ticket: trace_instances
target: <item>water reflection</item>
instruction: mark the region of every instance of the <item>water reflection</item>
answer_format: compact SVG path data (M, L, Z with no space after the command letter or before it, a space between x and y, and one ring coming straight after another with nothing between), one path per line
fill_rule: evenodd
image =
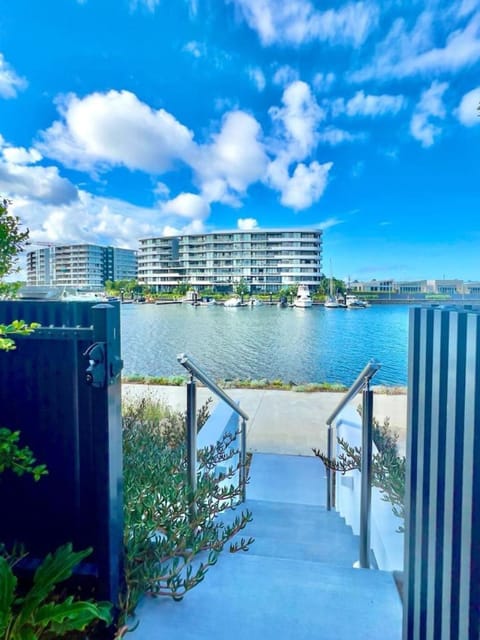
M327 310L322 307L307 309L282 309L267 305L251 308L195 307L184 305L128 305L122 307L122 348L125 365L124 373L163 376L184 374L184 369L177 364L176 354L186 352L216 379L249 378L280 379L297 383L326 381L350 384L368 360L373 357L381 361L383 365L375 380L377 384L407 384L407 350L408 306L373 306L365 310L351 311L340 309Z

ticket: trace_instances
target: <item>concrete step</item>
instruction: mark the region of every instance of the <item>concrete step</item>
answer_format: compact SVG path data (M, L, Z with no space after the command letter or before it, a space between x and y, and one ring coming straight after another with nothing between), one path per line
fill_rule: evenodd
M222 555L216 566L210 569L201 585L189 592L181 602L175 602L168 598L151 599L146 597L138 607L139 626L131 635L132 640L149 640L177 637L187 640L208 640L222 635L232 640L320 640L401 640L402 608L392 576L383 572L368 570L359 570L293 559L262 557L249 554L226 554Z
M251 529L266 529L270 532L277 529L281 538L290 531L293 536L301 532L301 540L310 535L315 537L319 529L352 530L346 526L344 519L335 511L327 511L325 507L278 502L270 502L262 500L249 500L239 505L233 510L229 510L220 516L221 520L226 523L230 523L243 511L247 510L252 513L253 521L247 526Z
M326 490L326 476L324 464L316 457L264 454L254 453L250 468L250 481L247 487L247 499L275 502L320 506L325 506Z
M358 560L358 538L352 534L351 528L346 526L344 520L334 511L329 512L323 507L274 502L248 500L242 507L252 512L254 520L233 538L231 543L252 537L256 540L250 545L248 553L254 555L324 562L350 567ZM240 513L237 509L222 515L222 519L227 525Z

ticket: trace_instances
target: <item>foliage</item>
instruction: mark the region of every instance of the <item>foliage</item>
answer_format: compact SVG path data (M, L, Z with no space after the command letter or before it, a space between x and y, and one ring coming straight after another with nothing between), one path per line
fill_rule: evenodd
M281 298L282 297L291 298L295 297L298 289L298 285L296 284L297 285L292 285L281 288L279 292L278 293L278 297Z
M0 279L17 270L16 263L18 254L21 252L28 238L29 233L28 229L23 232L20 228L20 223L19 218L9 213L8 208L11 203L6 199L0 197Z
M183 386L187 381L186 376L177 375L173 376L147 376L139 374L135 374L122 377L122 383L154 385L169 386Z
M54 590L57 584L68 579L79 562L91 553L91 549L74 553L70 544L66 544L47 556L36 570L31 587L24 595L18 587L18 581L11 567L5 558L0 557L0 637L4 640L36 640L40 638L49 639L63 637L70 631L83 630L94 621L100 619L107 624L111 623L110 604L105 602L77 601L71 596L61 600L55 598Z
M7 336L14 335L29 335L36 329L40 327L40 324L34 323L27 324L22 320L15 320L8 325L0 324L0 350L8 351L16 348L14 340Z
M317 289L317 293L323 296L329 295L330 291L330 277L322 275L319 283ZM346 286L344 281L336 278L332 277L332 287L334 295L338 293L339 294L344 294L346 291Z
M240 497L240 489L230 483L239 465L228 466L234 453L231 448L235 435L224 437L219 443L198 452L197 491L193 494L188 482L185 439L185 415L150 399L144 399L125 408L123 417L125 517L125 549L126 596L122 605L125 615L131 614L142 594L165 595L177 600L203 580L206 572L216 561L225 544L251 520L251 514L247 511L241 513L229 525L217 517L235 505ZM246 550L252 541L242 539L230 546L230 551ZM203 405L198 416L198 424L200 428L208 416L208 405ZM216 469L218 462L224 463L224 471L220 474Z
M0 299L15 298L19 290L25 283L21 281L17 281L15 282L0 282Z
M248 284L244 278L241 278L234 288L234 292L243 299L244 296L248 294L250 289Z
M172 291L173 294L180 297L185 296L190 287L191 286L187 283L179 283Z
M403 520L405 513L405 491L406 457L398 455L398 435L391 431L389 418L387 417L382 425L377 420L373 419L373 439L378 451L372 455L372 486L378 488L383 495L383 499L391 503L394 515ZM313 449L314 454L322 460L326 467L344 474L352 470L361 470L361 447L351 447L348 442L341 438L337 438L342 451L334 461L317 449ZM398 530L403 532L403 525L400 525Z
M32 475L35 481L37 481L48 472L45 464L35 465L36 460L30 448L26 446L22 448L18 445L20 435L20 431L12 431L6 428L0 428L0 473L8 469L12 470L16 475L20 476L26 473Z

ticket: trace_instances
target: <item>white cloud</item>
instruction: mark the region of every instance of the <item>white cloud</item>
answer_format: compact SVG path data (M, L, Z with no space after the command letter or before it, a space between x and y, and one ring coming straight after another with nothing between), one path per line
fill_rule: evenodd
M354 97L347 101L345 105L345 111L348 116L375 116L389 114L396 114L405 106L406 102L404 96L400 95L365 95L364 90L359 90Z
M210 213L210 208L209 203L204 200L201 196L191 193L181 193L173 199L166 202L161 205L162 214L172 214L184 218L195 220L202 220L208 217Z
M170 191L169 186L164 183L159 181L160 182L157 182L154 189L154 193L157 197L161 199L165 199L169 197L170 193Z
M313 87L317 93L324 92L328 92L336 80L336 75L332 72L325 73L319 72L314 75L313 81Z
M28 150L22 147L11 147L7 146L3 148L2 154L4 158L8 163L17 164L34 164L40 161L42 158L41 154L34 148L28 149ZM0 145L1 147L1 140Z
M12 198L27 197L47 203L59 204L71 202L77 198L77 189L72 183L59 175L58 168L53 166L41 166L34 164L41 160L41 155L34 149L29 150L19 147L6 146L2 137L0 135L0 193Z
M401 78L435 72L455 72L478 61L480 57L480 12L475 13L466 24L456 26L452 23L448 23L448 28L442 28L442 15L429 9L420 14L413 28L409 31L405 19L397 19L385 39L377 48L373 63L350 75L354 82L363 82L372 78Z
M156 8L160 3L161 0L130 0L130 7L131 11L135 11L137 8L142 7L151 13L155 12Z
M196 41L190 41L184 45L182 50L190 54L195 58L199 58L206 55L206 48L204 44Z
M315 150L319 140L319 125L325 117L325 112L317 103L308 84L301 81L295 81L285 89L282 98L283 107L272 107L269 112L277 131L275 139L271 141L271 149L274 156L268 167L266 182L281 193L281 204L297 210L309 207L321 197L326 187L328 173L333 163L319 164L316 160L308 164L304 162Z
M306 42L319 41L327 41L332 43L349 44L358 47L364 42L371 31L377 25L378 15L378 7L372 2L350 2L337 9L329 9L325 11L318 11L310 0L291 0L287 2L279 2L275 0L231 0L240 11L248 25L257 32L262 44L266 46L274 44L287 44L297 46Z
M263 72L260 67L249 67L247 70L248 75L255 85L258 91L261 92L265 89L266 85L266 81L265 76Z
M246 191L249 185L262 179L268 161L262 141L262 133L259 123L250 115L242 111L233 111L226 114L223 119L220 132L212 136L212 142L198 147L189 160L196 173L196 180L199 184L203 196L209 202L218 201L236 206L240 204L237 196L242 196Z
M350 142L362 138L359 134L355 135L343 129L332 126L328 126L319 133L318 137L319 141L329 145L334 146L341 144L345 142Z
M446 112L443 102L443 95L448 87L448 82L441 83L434 81L429 88L423 92L412 116L410 124L410 131L412 136L420 142L424 148L431 147L442 130L432 119L433 117L437 121L445 118Z
M316 160L307 165L300 163L296 166L292 176L287 181L282 191L281 199L281 203L296 210L307 208L320 199L327 185L328 175L333 163L319 164Z
M169 113L163 109L155 110L143 103L133 94L127 91L112 91L105 93L93 93L81 99L72 94L65 97L60 107L61 120L54 122L51 127L42 133L37 148L46 156L54 158L69 167L90 171L102 170L115 166L124 166L133 170L137 169L152 173L161 173L170 168L175 161L184 159L191 152L192 140L192 133Z
M273 121L278 124L283 132L288 148L287 153L290 160L297 159L302 159L312 151L317 141L317 126L325 117L325 112L317 103L308 84L302 81L295 81L285 89L282 97L283 107L273 107L268 111Z
M17 75L16 73L6 61L2 53L0 53L0 97L7 98L13 98L17 96L18 91L25 89L27 85L27 83L25 79Z
M479 109L480 101L480 87L479 87L470 91L463 96L455 114L460 122L464 125L470 127L480 124L480 113Z
M461 17L471 14L476 9L480 8L480 4L479 0L462 0L462 1L458 9L458 15Z
M256 219L252 218L239 218L237 221L237 225L238 229L245 231L251 230L257 228L258 228L258 223Z
M77 200L70 203L54 204L36 201L27 196L14 198L11 209L30 230L30 238L33 245L35 241L71 243L88 242L100 244L110 244L121 247L138 248L138 238L153 235L160 235L163 221L157 209L145 209L120 200L98 197L84 191L79 191Z
M276 70L274 74L273 79L274 84L279 85L284 87L300 79L298 71L289 65L283 65Z
M344 223L344 221L340 219L333 217L322 222L317 225L316 226L322 230L326 230L333 227L338 225Z

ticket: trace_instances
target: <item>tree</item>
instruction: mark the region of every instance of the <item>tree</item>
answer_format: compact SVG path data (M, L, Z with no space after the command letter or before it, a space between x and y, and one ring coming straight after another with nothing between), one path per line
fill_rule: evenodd
M249 288L248 284L244 278L241 278L235 288L235 293L241 297L242 302L245 295L249 294Z
M11 201L4 198L0 197L0 279L18 270L16 264L18 255L23 249L27 241L29 234L28 228L24 232L20 227L20 222L19 218L11 214L8 210Z

